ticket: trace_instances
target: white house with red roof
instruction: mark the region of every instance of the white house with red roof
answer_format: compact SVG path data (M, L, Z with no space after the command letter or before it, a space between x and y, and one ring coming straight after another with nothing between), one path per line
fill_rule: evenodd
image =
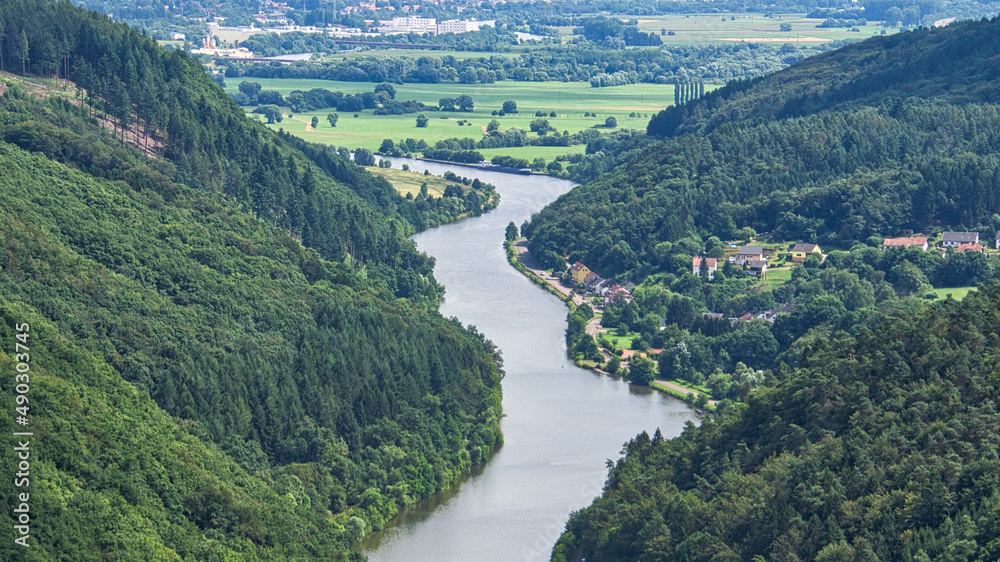
M711 280L714 278L714 274L718 268L718 260L715 258L704 258L699 256L693 258L692 267L692 273L697 276L701 274L700 273L703 260L706 262L708 274L708 279Z

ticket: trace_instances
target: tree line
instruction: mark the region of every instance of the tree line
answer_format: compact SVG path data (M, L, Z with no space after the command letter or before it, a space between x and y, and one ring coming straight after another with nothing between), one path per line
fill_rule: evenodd
M613 80L606 77L620 72L640 83L669 84L676 79L685 80L723 81L758 77L781 69L808 56L829 50L837 45L814 46L751 44L690 46L673 46L669 49L644 48L609 49L584 39L570 45L549 45L532 48L523 53L503 53L475 58L457 58L451 55L411 57L372 55L356 57L349 61L297 62L289 65L241 62L235 59L219 59L216 63L225 66L226 78L295 78L363 82L444 83L490 84L506 80L521 81L568 81Z

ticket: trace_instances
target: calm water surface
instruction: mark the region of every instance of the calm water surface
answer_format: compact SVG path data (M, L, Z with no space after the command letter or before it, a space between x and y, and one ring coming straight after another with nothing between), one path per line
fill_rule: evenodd
M428 230L415 236L419 249L436 258L435 276L447 289L441 313L474 325L502 349L506 373L503 390L505 444L493 458L458 485L412 507L395 518L386 529L365 539L365 554L373 561L493 561L546 560L570 513L586 506L599 494L607 474L606 459L617 459L624 443L639 432L660 429L667 438L679 434L687 420L696 420L693 411L683 402L575 367L567 358L564 340L566 308L562 302L526 279L507 264L502 245L506 225L513 220L517 225L573 186L570 182L541 176L522 176L478 171L474 169L395 159L395 168L407 161L412 169L439 175L450 169L460 176L478 177L497 186L502 198L499 208L483 216Z

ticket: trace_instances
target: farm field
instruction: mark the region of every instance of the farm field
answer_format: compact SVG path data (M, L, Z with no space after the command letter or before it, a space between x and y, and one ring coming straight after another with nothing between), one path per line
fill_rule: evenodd
M492 84L462 84L456 83L422 84L411 83L395 85L397 92L396 99L400 101L413 100L436 106L441 98L469 94L474 100L476 113L489 115L491 111L500 109L504 101L513 100L517 102L520 117L528 117L540 110L581 117L584 112L597 112L600 116L614 115L620 119L620 113L640 112L652 114L673 103L674 90L672 85L649 84L635 84L595 89L585 82L528 82L502 81ZM264 90L275 90L285 95L294 90L305 90L320 88L351 94L372 91L376 84L369 82L349 82L314 79L229 78L225 89L227 93L236 93L242 80L259 82ZM706 93L719 86L706 84Z
M619 128L645 129L652 114L673 103L673 85L638 84L605 88L592 88L586 83L540 82L530 83L506 81L493 84L397 84L396 100L416 100L435 107L439 99L467 94L474 98L475 113L429 111L424 114L430 119L427 128L416 128L414 114L375 116L372 109L359 112L355 118L353 113L341 113L336 129L327 124L326 115L337 111L326 109L295 115L273 125L310 141L353 148L364 147L375 151L384 139L422 138L430 145L439 140L457 137L481 138L490 119L498 119L502 129L513 127L529 130L536 111L556 112L557 117L544 117L559 131L575 132L604 123L606 117L615 116ZM268 79L247 78L261 84L264 90L276 90L286 95L292 91L324 88L349 94L371 91L376 84L365 82L343 82L322 80ZM552 159L561 154L579 153L584 149L583 145L570 147L530 147L484 150L484 155L508 154L513 156ZM505 100L517 101L519 113L494 118L490 112L500 109ZM227 80L226 92L235 93L242 79ZM306 126L313 116L319 116L319 128L306 132ZM583 117L588 112L595 112L598 117ZM458 126L460 120L466 121L472 125ZM706 85L706 91L716 86Z
M859 27L859 32L853 32L848 28L816 28L825 20L816 18L807 18L802 14L786 14L766 17L762 14L671 14L659 16L645 16L638 19L640 31L660 34L661 30L673 31L675 35L661 35L664 45L693 45L715 43L749 42L760 43L795 43L816 45L829 42L853 39L865 39L875 35L897 33L899 28L883 28L880 22L869 21L866 26ZM560 27L560 32L565 41L573 35L570 27ZM783 32L778 27L783 23L791 24L791 31ZM630 19L635 17L621 15L621 19Z
M282 129L311 142L346 147L353 150L362 146L376 152L384 139L389 138L396 142L405 138L423 139L431 146L437 141L452 138L468 138L480 139L491 116L476 114L454 114L447 119L436 119L438 113L428 114L431 118L427 128L416 128L414 115L382 116L373 116L370 111L360 113L358 119L349 114L341 114L336 128L331 128L325 116L334 110L323 110L318 112L296 114L291 118L285 116L281 123L269 125L273 130ZM557 156L585 152L584 144L565 147L531 146L478 150L487 158L499 155L508 155L532 160L540 156L550 162ZM513 127L528 129L530 120L521 121L512 119L498 118L502 123L502 129ZM306 131L313 115L320 119L318 129ZM473 125L457 126L457 120L468 119ZM550 123L559 127L558 119L550 119ZM633 127L645 128L644 120Z
M660 36L665 44L694 44L710 42L731 42L792 43L815 44L852 39L862 39L881 34L884 29L887 34L897 32L897 28L883 28L880 22L870 22L865 26L859 27L859 32L853 32L848 28L816 28L825 20L816 18L807 18L802 15L779 15L768 18L760 14L711 14L691 15L672 14L639 18L639 30L657 33L662 29L676 32L674 36ZM791 31L783 32L778 27L784 23L791 25Z

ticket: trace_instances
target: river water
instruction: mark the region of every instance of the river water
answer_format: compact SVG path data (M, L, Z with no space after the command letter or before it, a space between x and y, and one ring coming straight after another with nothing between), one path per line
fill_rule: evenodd
M441 175L447 170L496 185L501 195L501 206L487 214L425 231L414 237L419 249L436 258L435 276L447 289L441 313L475 326L502 349L505 365L502 428L506 443L491 459L459 484L402 512L384 530L367 537L362 547L371 561L488 561L547 560L571 512L587 506L600 492L607 474L606 460L619 458L623 444L640 432L660 428L666 438L680 434L687 420L695 420L694 412L681 401L576 367L567 357L564 339L567 309L562 301L532 283L508 265L502 245L506 225L513 220L517 225L573 186L570 182L543 176L522 176L395 158L394 168L407 162L413 170Z

